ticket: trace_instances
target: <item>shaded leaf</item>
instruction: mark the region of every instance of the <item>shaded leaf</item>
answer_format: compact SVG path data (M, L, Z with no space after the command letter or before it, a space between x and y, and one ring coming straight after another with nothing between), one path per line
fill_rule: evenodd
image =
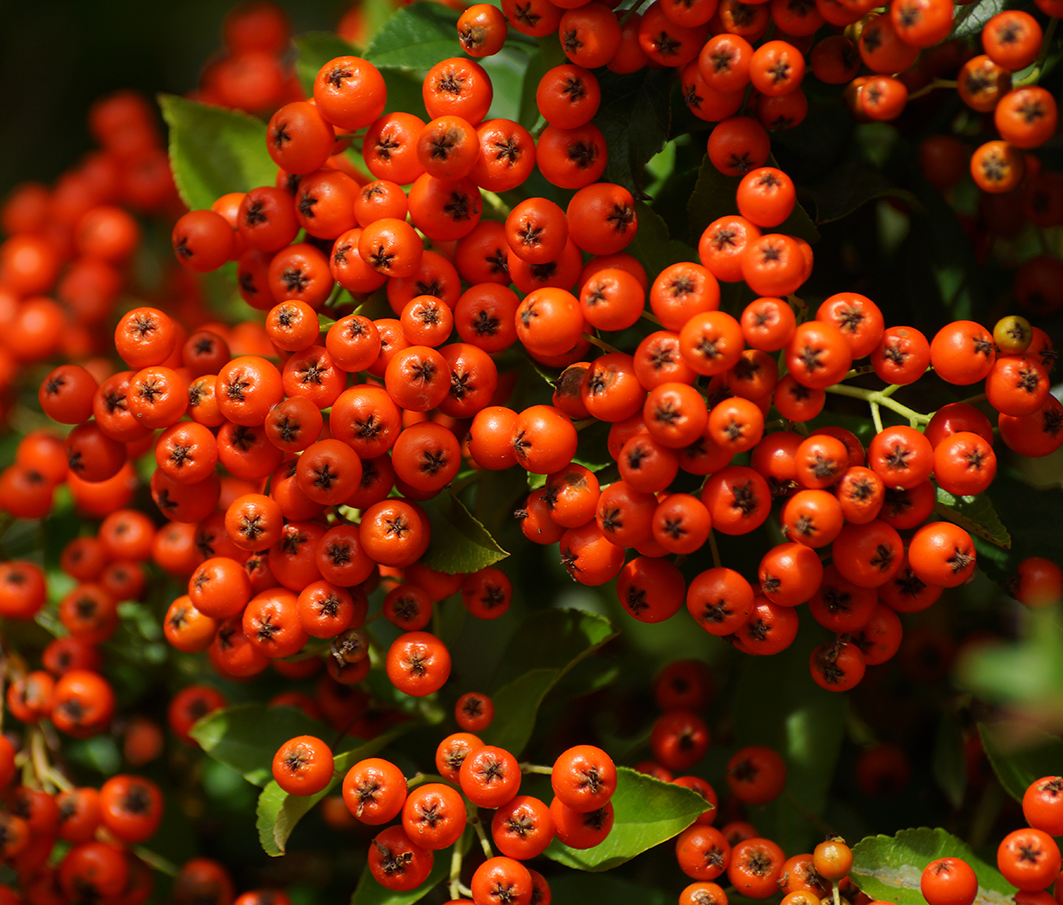
M962 729L955 714L950 711L941 715L933 748L932 771L935 780L953 807L959 809L962 804L967 783L965 750Z
M1003 524L1007 525L1012 544L1006 551L975 536L979 566L992 580L1005 589L1008 577L1014 574L1019 563L1030 556L1041 556L1063 563L1063 532L1045 529L1048 525L1056 524L1063 507L1063 489L1058 486L1033 487L1027 483L1013 470L1001 468L987 491L981 495L988 498Z
M626 186L637 198L641 196L645 164L663 148L669 137L671 84L672 73L668 70L644 68L636 73L622 75L606 72L598 74L603 100L593 122L602 130L608 152L608 159L602 180Z
M221 195L231 192L245 192L262 185L273 185L277 169L267 152L265 123L246 114L200 103L173 95L159 95L159 102L169 129L169 156L176 186L183 202L192 210L208 208Z
M340 56L357 55L355 47L336 34L329 32L310 32L294 37L293 42L296 49L295 72L300 86L307 97L312 97L314 82L319 71L326 63Z
M420 504L427 513L431 526L431 543L420 561L431 568L450 574L473 572L491 565L508 556L478 520L474 518L461 501L448 492Z
M275 781L271 780L265 787L259 797L256 812L256 827L263 850L272 857L285 855L287 841L298 822L321 800L326 797L355 763L376 753L391 744L404 730L396 730L334 755L334 777L327 787L314 795L304 796L293 796L283 791Z
M300 710L290 707L273 707L257 703L246 703L216 710L196 722L190 731L191 735L212 758L231 767L241 773L247 781L263 787L272 780L272 760L277 751L286 741L300 735L325 736L331 732L325 725L309 718Z
M577 850L564 845L555 838L544 854L554 861L579 870L595 872L609 870L682 832L705 810L705 801L694 791L658 780L627 767L618 767L618 784L612 800L615 814L613 827L608 837L599 845L591 849Z
M1063 762L1063 740L1024 722L1010 721L1002 721L995 723L979 723L978 727L984 750L1001 784L1012 798L1021 801L1028 786L1041 777L1059 775Z
M368 866L365 867L350 901L350 905L411 905L421 899L448 877L451 859L451 849L434 852L433 867L426 881L415 889L408 892L399 892L388 890L373 878Z
M626 249L627 253L634 255L645 267L648 279L651 283L663 269L680 261L697 260L696 250L682 241L670 238L668 228L663 218L645 203L637 201L636 208L638 227L635 238Z
M866 838L853 847L854 862L850 874L855 883L873 899L894 902L900 905L926 905L920 890L920 876L927 864L942 857L958 857L967 862L975 872L980 887L974 903L1002 905L1001 897L1010 898L1014 891L997 870L978 858L968 845L940 828L916 828L899 831L894 837L879 835Z
M1011 547L1011 536L999 517L990 499L984 494L973 496L955 496L938 487L937 492L937 501L934 508L936 514L960 526L970 533L998 546L1007 549Z
M822 224L837 221L851 214L865 204L875 199L887 197L903 200L910 208L918 209L920 204L917 198L910 192L898 188L890 183L877 168L868 163L859 153L854 151L837 167L831 169L827 177L819 181L801 186L803 190L815 203L815 223Z
M1006 0L981 0L961 7L954 20L953 28L949 36L950 39L979 34L985 25L993 16L1014 5Z
M419 2L396 10L372 40L364 57L378 66L414 70L428 70L443 60L460 55L456 26L458 14L439 3Z
M490 727L480 734L485 743L505 748L518 756L531 738L540 706L547 695L568 672L618 634L605 618L584 611L559 609L539 612L526 619L514 635L497 671L492 696L496 716ZM502 677L511 676L521 665L528 668L502 683ZM538 653L527 659L525 648L530 648Z
M606 617L582 610L554 608L535 612L524 621L507 646L492 682L492 687L497 689L529 671L541 669L563 669L597 649L619 634Z
M771 657L749 658L743 662L735 694L735 741L741 746L756 744L771 747L783 756L787 767L786 794L765 806L757 821L759 832L776 841L787 851L805 851L822 839L822 829L808 818L823 814L844 733L845 695L829 692L807 679L810 650L821 640L816 627L802 622L798 637L787 649Z
M661 889L646 886L622 877L605 874L591 875L586 873L566 872L562 875L550 878L551 893L557 902L584 902L597 900L607 902L611 905L673 905L676 896Z

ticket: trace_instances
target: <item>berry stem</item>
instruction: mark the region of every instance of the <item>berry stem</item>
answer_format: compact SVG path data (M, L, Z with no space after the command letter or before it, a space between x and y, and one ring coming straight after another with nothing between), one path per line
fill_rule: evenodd
M1019 88L1038 83L1053 40L1058 21L1056 17L1051 17L1045 30L1040 50L1031 72L1026 76L1013 84L1013 88Z
M460 894L460 877L463 859L463 846L460 844L454 846L452 853L449 877L449 889L451 898L455 900L459 898Z
M533 774L552 775L552 767L527 763L521 763L520 766L521 772L527 774Z
M956 88L958 83L954 80L940 79L935 79L931 82L908 95L909 100L923 96L938 88Z
M609 353L619 353L618 349L595 336L589 333L584 333L583 335L585 339L593 345L598 347Z
M870 402L870 409L876 432L877 433L881 433L883 429L879 404L874 402Z
M490 206L492 210L504 218L508 217L511 212L511 208L504 202L497 193L480 188L480 193L483 200L486 205Z
M709 541L714 567L717 568L721 567L721 560L716 540L714 530L709 530Z
M837 385L826 388L826 392L862 399L870 404L885 407L907 418L913 427L927 423L930 419L930 415L918 412L891 398L892 393L896 391L897 385L892 385L881 391L842 385Z
M486 858L490 859L494 857L494 853L478 815L475 812L469 815L468 821L472 826L480 842L481 846Z
M642 318L660 327L664 327L658 317L652 313L652 312L644 310L640 316Z
M984 392L964 399L960 401L960 404L970 404L972 405L976 403L984 400L987 398Z
M141 845L133 845L132 850L135 855L151 867L171 877L176 877L180 871L174 863L153 851Z

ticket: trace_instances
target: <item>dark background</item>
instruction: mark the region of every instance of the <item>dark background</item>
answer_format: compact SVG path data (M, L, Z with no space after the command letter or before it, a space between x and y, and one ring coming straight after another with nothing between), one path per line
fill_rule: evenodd
M0 199L22 180L35 179L50 184L92 146L86 124L86 112L94 99L120 88L133 88L153 97L159 91L183 94L195 88L202 65L222 49L221 25L226 12L236 4L209 0L176 0L161 3L127 0L0 0ZM281 0L296 33L335 28L353 0Z

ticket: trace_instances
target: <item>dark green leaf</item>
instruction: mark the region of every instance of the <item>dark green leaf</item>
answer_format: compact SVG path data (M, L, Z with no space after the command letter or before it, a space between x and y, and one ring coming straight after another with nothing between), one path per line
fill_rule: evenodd
M844 734L845 695L826 691L808 679L808 660L811 650L821 638L817 629L803 621L798 637L789 648L771 657L749 658L743 662L735 694L735 740L738 745L766 745L782 754L787 767L786 794L765 807L757 817L757 828L766 836L775 840L787 851L805 851L822 838L822 829L810 819L823 814Z
M431 525L431 540L427 551L421 558L421 562L431 568L451 574L473 572L491 565L508 556L481 524L469 512L462 502L448 492L421 503L427 514Z
M626 767L618 767L618 784L612 800L615 815L613 827L608 837L598 846L584 850L571 849L555 839L544 854L556 862L576 869L593 872L610 870L649 849L681 833L705 810L705 801L691 790L658 780Z
M505 748L519 756L532 736L538 711L545 697L570 670L618 634L605 618L583 611L558 609L538 612L527 619L515 633L497 671L492 695L496 716L491 726L480 735L486 743ZM502 683L503 677L515 676Z
M687 208L692 236L700 237L708 225L720 217L738 213L735 197L740 178L725 176L714 166L706 155L701 165L694 191L687 202Z
M603 132L609 157L602 180L626 186L638 199L642 192L644 165L663 148L669 137L670 119L671 71L647 68L631 74L621 75L606 72L598 75L603 100L594 122Z
M1063 766L1063 740L1024 722L1014 721L1002 721L995 723L980 723L978 727L984 750L996 774L1005 790L1017 801L1021 801L1028 786L1033 782L1045 776L1059 775Z
M651 283L662 270L671 265L683 261L697 261L696 251L684 242L670 238L668 228L661 216L643 202L636 202L638 229L635 238L625 251L633 255L645 266L648 278Z
M554 608L537 611L524 621L507 646L491 686L496 689L529 671L540 669L563 669L591 653L616 636L618 632L605 617L582 610Z
M894 837L879 835L866 838L853 847L854 862L851 872L852 880L873 899L894 902L900 905L926 905L919 888L921 873L928 863L943 857L958 857L967 862L975 872L979 885L979 893L974 902L985 905L998 898L993 893L1009 898L1015 892L997 870L978 858L968 845L940 828L916 828L899 831Z
M208 105L171 95L160 95L159 102L169 129L169 154L175 182L182 200L191 209L206 209L221 195L232 192L246 192L253 188L274 183L277 167L268 154L266 143L266 127L263 122L243 113Z
M989 497L984 494L973 496L955 496L938 487L937 492L937 500L934 510L937 515L958 525L970 533L1005 549L1011 548L1011 536L997 514Z
M1006 0L981 0L961 7L958 14L954 19L954 23L950 38L959 38L979 34L984 26L993 16L1014 5Z
M933 750L932 770L935 780L954 808L959 809L962 804L966 787L966 759L963 735L959 721L954 713L950 711L940 717Z
M296 49L295 72L301 88L307 97L312 97L314 83L319 71L325 64L338 57L358 54L352 44L332 32L310 32L296 37L293 42Z
M434 852L433 866L427 880L415 889L408 892L396 892L387 889L373 878L368 866L364 869L350 901L350 905L411 905L421 899L448 877L451 859L451 849Z
M263 850L272 857L285 855L287 841L295 827L310 809L331 792L334 787L354 764L375 754L386 747L401 734L401 730L396 730L336 754L334 760L334 776L328 787L314 795L304 796L293 796L283 791L275 781L270 781L259 796L256 815L256 825Z
M918 199L911 193L894 186L855 149L837 168L832 168L825 179L801 187L815 203L816 224L824 224L843 219L865 204L876 199L886 197L900 199L917 210L920 206Z
M419 2L397 10L373 39L364 57L377 66L422 71L426 71L445 59L461 55L456 28L458 14L439 3Z
M1007 552L974 536L978 551L978 565L995 583L1006 588L1007 579L1014 574L1020 561L1031 556L1041 556L1063 563L1063 532L1047 529L1058 522L1059 513L1063 511L1063 489L1058 486L1033 487L1027 483L1013 470L1001 468L984 496L988 498L1003 524L1007 525L1012 544Z
M534 80L533 91L539 81L529 70L531 59L538 59L538 49L533 45L507 45L498 53L478 61L488 74L493 86L493 97L489 114L489 118L501 118L519 122L522 109L522 99L525 94L525 83ZM536 55L531 58L528 54L529 49Z
M298 709L289 707L272 707L257 703L246 703L216 710L195 723L190 734L210 756L240 772L247 781L259 786L265 786L272 779L272 759L282 744L296 736L305 735L324 737L330 732L325 725L311 719Z

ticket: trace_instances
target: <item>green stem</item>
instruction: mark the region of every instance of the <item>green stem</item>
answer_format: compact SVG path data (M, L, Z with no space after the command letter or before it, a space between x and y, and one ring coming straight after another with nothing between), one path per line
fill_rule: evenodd
M976 403L984 400L987 398L985 392L964 399L960 401L960 404L967 404L972 405Z
M486 858L490 859L495 856L478 815L474 813L469 817L469 821L477 835Z
M907 418L913 427L927 423L930 419L930 415L918 412L891 398L892 393L896 391L896 385L892 385L884 390L880 391L842 385L837 385L826 388L826 392L861 399L870 404L885 407Z
M141 845L134 845L132 848L133 853L141 860L154 869L159 871L171 877L176 877L179 872L177 865L164 857L149 849Z
M618 349L595 336L589 333L584 333L583 337L593 345L598 347L609 353L619 353Z
M1045 31L1041 47L1033 68L1027 76L1013 83L1012 89L1037 84L1041 75L1055 32L1059 19L1052 17Z
M881 433L883 429L879 404L871 401L870 406L872 417L876 431L876 433Z
M451 859L451 863L449 877L449 889L451 898L455 900L459 898L460 894L460 876L463 859L462 845L456 845L453 849Z
M644 310L640 316L642 318L660 327L664 327L658 317L652 313L652 312Z
M923 96L938 88L956 88L958 83L954 80L940 79L934 79L933 81L908 95L909 100Z
M511 212L511 208L502 200L498 194L481 188L480 193L485 203L496 213L504 218L508 217Z
M522 773L533 774L552 775L552 767L545 766L528 763L521 763L520 768Z

